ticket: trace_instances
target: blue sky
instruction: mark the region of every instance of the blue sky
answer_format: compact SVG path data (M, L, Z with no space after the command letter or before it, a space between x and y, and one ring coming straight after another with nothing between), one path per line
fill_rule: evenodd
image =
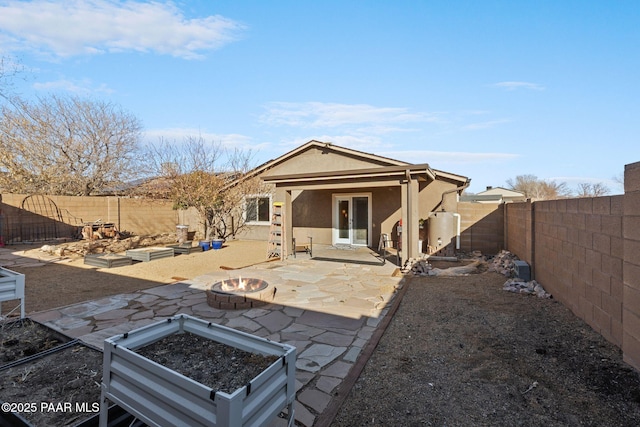
M256 164L272 159L313 138L414 163L429 163L432 168L471 177L471 192L483 191L486 186L506 186L506 180L525 174L567 183L571 189L579 183L603 183L616 195L624 190L613 178L622 178L625 164L640 161L640 29L640 2L635 0L471 1L402 0L386 1L227 0L158 2L132 1L0 1L0 56L18 58L29 71L15 87L25 97L67 93L115 102L141 119L147 141L157 141L159 137L180 141L188 135L254 151Z

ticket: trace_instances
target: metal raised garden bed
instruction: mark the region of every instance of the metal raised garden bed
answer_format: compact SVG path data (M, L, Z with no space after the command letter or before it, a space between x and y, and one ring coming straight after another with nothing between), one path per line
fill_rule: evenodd
M170 245L166 246L173 249L175 254L189 254L196 251L200 251L203 250L199 247L195 246L193 246L191 240L180 244Z
M102 268L110 268L131 265L133 261L131 257L114 254L87 254L84 258L84 264Z
M18 273L8 269L0 268L0 303L3 301L16 300L20 300L20 318L25 318L25 308L24 304L25 292L24 290L25 286L25 278L24 274ZM1 315L1 306L0 304L0 317Z
M185 426L261 426L266 424L287 407L289 426L294 425L295 367L296 348L289 345L282 344L186 315L177 316L105 340L104 352L100 426L106 425L107 400L118 405L150 426L180 425ZM230 393L215 390L142 356L134 351L170 335L186 332L249 352L278 357L276 361L245 385Z
M140 261L147 262L158 259L174 256L174 252L173 248L167 247L150 247L146 248L143 248L127 250L125 254L134 260Z

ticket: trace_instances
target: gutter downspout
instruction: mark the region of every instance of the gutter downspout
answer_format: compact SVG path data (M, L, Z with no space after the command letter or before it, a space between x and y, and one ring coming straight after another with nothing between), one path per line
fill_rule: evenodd
M444 205L444 199L446 195L452 193L460 191L462 191L467 188L470 184L471 180L469 178L463 185L458 187L454 189L448 190L442 193L441 198L440 206Z
M456 250L460 250L460 242L461 238L460 233L461 235L461 215L458 213L453 213L453 216L458 218L457 219L456 239Z

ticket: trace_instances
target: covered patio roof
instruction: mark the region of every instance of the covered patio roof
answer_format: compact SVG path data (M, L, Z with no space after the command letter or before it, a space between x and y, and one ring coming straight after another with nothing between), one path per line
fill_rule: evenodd
M419 164L415 165L385 166L380 167L307 173L265 176L261 178L266 182L272 183L281 188L292 189L308 189L312 187L316 189L328 189L381 186L398 186L404 182L413 180L426 182L435 180L437 174L426 164Z

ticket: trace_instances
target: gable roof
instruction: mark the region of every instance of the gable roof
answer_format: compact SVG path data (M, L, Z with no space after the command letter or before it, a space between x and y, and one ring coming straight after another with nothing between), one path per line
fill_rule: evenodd
M392 166L396 166L407 165L407 163L397 160L340 146L327 142L323 142L315 140L312 140L274 159L268 161L257 167L252 171L252 175L257 175L282 163L312 148L316 148L324 150L330 150L334 152L354 157L385 164Z
M503 187L487 187L486 191L478 192L477 195L496 195L512 197L523 197L526 195L522 192L510 189L507 189Z
M387 157L361 151L336 145L329 142L324 142L312 140L290 151L275 159L270 160L255 168L249 175L256 176L285 162L304 152L314 148L322 150L328 150L337 154L341 154L375 164L379 164L381 168L388 168L389 171L394 170L398 167L408 167L412 168L419 166L428 172L426 173L434 179L437 177L458 182L465 183L470 181L467 177L438 170L431 169L428 164L416 165ZM362 171L353 171L330 172L325 172L318 174L325 176L329 174L344 175L345 173L372 172L374 170ZM299 174L301 178L305 174ZM372 169L376 166L372 165Z
M503 203L517 201L526 201L526 196L521 192L501 187L487 187L487 190L476 194L464 194L460 197L460 201L486 203Z

